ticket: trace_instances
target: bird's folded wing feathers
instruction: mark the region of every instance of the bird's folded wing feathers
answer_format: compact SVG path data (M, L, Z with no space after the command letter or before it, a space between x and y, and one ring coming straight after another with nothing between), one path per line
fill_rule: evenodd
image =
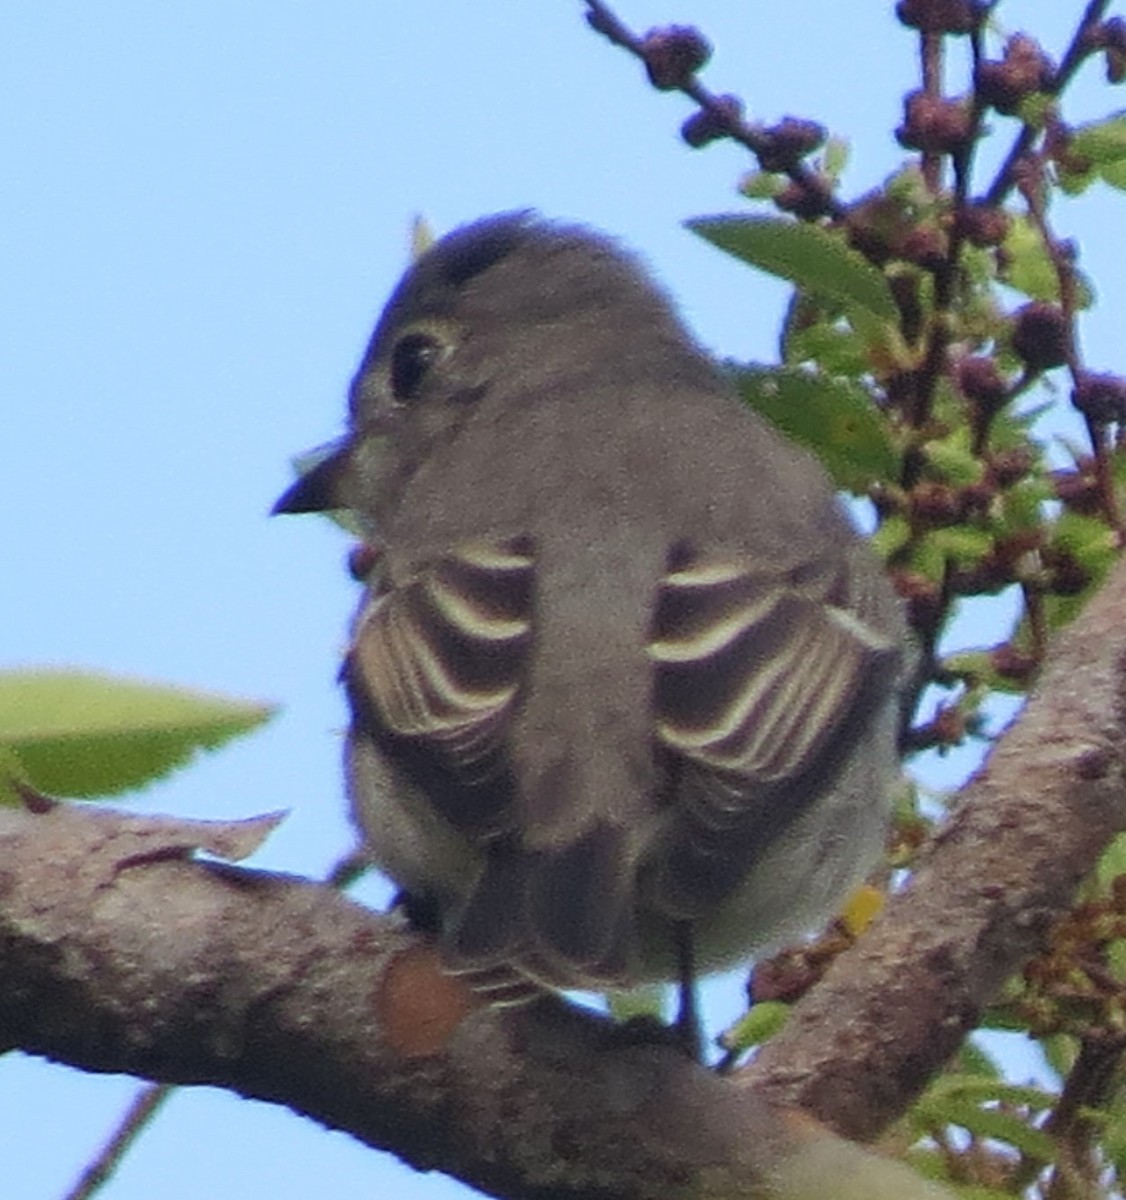
M708 828L723 829L754 815L755 807L779 786L814 774L839 733L857 721L866 721L875 696L882 702L898 664L897 639L864 618L863 605L848 596L848 577L816 586L759 574L735 562L697 563L668 573L661 581L648 651L655 666L655 723L659 742L703 773L706 784L689 791L696 805L695 818Z
M479 783L495 770L522 673L531 630L532 558L518 546L470 545L446 556L415 579L370 603L358 624L345 670L352 686L358 686L373 706L383 733L429 744L453 776L462 784Z

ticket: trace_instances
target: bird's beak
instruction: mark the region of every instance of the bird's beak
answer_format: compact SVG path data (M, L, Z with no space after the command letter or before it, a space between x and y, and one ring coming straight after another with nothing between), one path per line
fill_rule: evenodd
M348 507L343 495L345 480L350 470L352 446L347 440L328 447L329 453L303 474L284 492L271 509L271 514L291 514L333 511Z

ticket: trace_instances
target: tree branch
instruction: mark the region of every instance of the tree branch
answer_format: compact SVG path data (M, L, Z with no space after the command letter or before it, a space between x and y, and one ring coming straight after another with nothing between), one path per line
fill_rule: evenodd
M458 980L442 974L432 947L393 918L375 915L319 884L191 860L193 846L223 854L242 828L137 816L80 806L49 806L45 813L0 810L0 1046L21 1048L92 1071L116 1071L176 1084L210 1084L288 1106L424 1169L440 1169L492 1194L514 1197L764 1196L814 1197L831 1177L834 1197L940 1194L781 1105L797 1105L850 1137L869 1138L896 1118L953 1051L1003 981L1036 949L1109 838L1126 824L1124 776L1126 665L1126 563L1122 563L1052 649L1039 689L977 777L902 896L802 1004L750 1069L719 1079L665 1046L640 1044L605 1020L549 998L522 1010L483 1010Z
M800 1114L777 1112L754 1095L697 1066L672 1046L643 1043L606 1020L549 998L523 1009L483 1010L459 982L440 973L432 947L396 919L371 913L323 885L189 860L184 848L213 840L206 824L146 818L79 806L55 806L45 813L0 811L0 1042L94 1071L116 1071L177 1084L210 1084L289 1107L424 1169L439 1169L491 1194L513 1197L765 1197L804 1200L822 1195L826 1176L838 1197L942 1197L947 1193L831 1135Z
M740 1085L806 1110L850 1138L869 1139L900 1115L957 1047L1006 979L1043 945L1052 922L1068 910L1075 888L1112 836L1126 824L1126 562L1121 560L1078 618L1053 643L1038 686L1027 706L959 797L959 804L916 870L906 890L850 953L840 958L819 986L798 1006L786 1028L738 1078Z

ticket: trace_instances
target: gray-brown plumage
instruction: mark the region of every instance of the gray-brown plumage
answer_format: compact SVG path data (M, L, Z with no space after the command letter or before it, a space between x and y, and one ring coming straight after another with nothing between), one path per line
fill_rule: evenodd
M743 407L636 262L611 242L584 230L509 213L454 231L415 262L389 301L352 386L349 431L337 450L279 501L280 510L351 508L380 554L355 623L342 675L353 712L347 765L351 803L374 860L406 890L436 905L448 965L497 979L512 971L552 986L605 988L676 975L681 934L688 933L702 965L719 966L798 933L823 917L873 862L884 834L894 756L891 702L902 661L902 617L877 562L841 513L821 467Z

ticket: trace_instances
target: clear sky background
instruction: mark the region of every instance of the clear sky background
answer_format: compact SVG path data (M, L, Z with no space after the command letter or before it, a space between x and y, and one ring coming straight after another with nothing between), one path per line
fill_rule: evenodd
M733 187L749 162L733 145L692 152L676 136L688 102L649 90L636 63L586 29L579 0L410 0L193 0L189 3L7 3L0 18L0 272L0 358L5 454L0 510L7 575L0 601L0 664L78 664L277 702L284 710L268 728L141 796L144 808L207 817L293 810L255 862L316 877L347 844L337 761L344 709L333 680L354 590L341 568L346 538L314 518L267 521L268 507L289 480L288 457L340 432L346 385L384 298L405 265L410 217L423 212L439 232L487 212L528 206L611 230L640 250L675 294L705 345L738 358L771 359L786 289L729 261L679 227L685 217L744 208ZM621 0L620 15L638 30L669 21L699 24L718 47L707 82L742 95L754 117L813 116L853 141L848 194L878 183L902 157L888 133L899 122L899 97L915 78L914 42L885 1ZM458 1183L416 1172L280 1109L200 1088L179 1092L103 1195L109 1200L308 1196L316 1190L416 1198L469 1195ZM46 1200L63 1195L137 1086L10 1055L0 1063L0 1188L6 1200ZM1122 370L1123 251L1121 198L1109 194L1063 210L1060 227L1079 238L1101 289L1102 308L1082 325L1091 365ZM1012 27L1030 28L1058 53L1081 2L1008 0L998 15ZM1068 115L1080 120L1120 102L1091 70ZM713 1021L735 1013L738 989L712 991Z

